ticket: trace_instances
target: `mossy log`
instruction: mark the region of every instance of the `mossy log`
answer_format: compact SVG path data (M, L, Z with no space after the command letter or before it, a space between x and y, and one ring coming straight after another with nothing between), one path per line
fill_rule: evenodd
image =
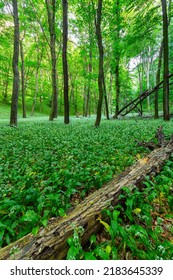
M89 196L81 203L68 213L68 215L62 218L58 217L51 220L46 228L41 228L37 235L28 234L28 235L5 247L0 250L0 259L3 260L11 259L20 260L49 260L53 259L56 260L65 258L68 250L68 245L66 241L69 237L73 235L74 227L82 226L84 229L84 233L81 239L82 244L86 243L91 235L99 231L101 227L101 225L98 218L101 218L102 209L108 208L117 203L117 199L123 187L125 186L129 187L134 186L140 186L144 180L146 176L152 177L159 173L164 163L170 156L173 151L173 138L170 141L163 146L153 151L146 157L137 162L124 172L119 177L115 178L107 184Z

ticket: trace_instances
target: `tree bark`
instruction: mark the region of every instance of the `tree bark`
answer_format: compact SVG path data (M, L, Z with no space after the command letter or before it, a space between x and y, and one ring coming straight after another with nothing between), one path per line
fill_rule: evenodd
M110 71L109 86L108 102L108 103L110 107L110 113L112 116L112 93L113 79L113 75L111 69Z
M162 64L163 47L163 42L162 40L159 52L158 63L157 71L156 76L156 83L157 85L160 81L161 68ZM159 89L158 88L155 92L155 97L154 101L155 107L155 111L154 118L157 119L159 118L159 114L158 101L158 93Z
M22 108L23 118L26 118L26 109L25 94L25 71L24 58L23 43L23 38L21 38L20 41L20 49L21 65L21 85L22 101Z
M31 116L33 116L35 108L35 107L37 100L38 93L39 87L38 81L39 75L39 70L41 63L43 55L43 46L41 49L41 53L39 53L39 49L38 48L37 55L37 64L35 76L35 89L34 98L32 106Z
M92 76L91 78L92 72L92 58L93 38L93 32L92 19L91 2L92 1L89 1L88 12L88 28L89 46L89 61L86 69L88 74L86 90L85 100L84 101L85 105L84 110L84 116L86 117L90 115L90 102L91 90L91 86Z
M46 4L48 19L49 28L50 38L50 51L51 55L52 73L52 99L51 110L49 118L50 122L51 121L55 118L57 118L58 110L58 97L57 78L56 57L56 41L55 22L55 0L45 0Z
M141 65L138 65L137 67L139 80L140 92L140 96L142 93L142 82L143 80L142 69L140 69L141 67ZM143 113L143 109L142 102L141 100L139 106L140 104L140 110L139 114L142 118Z
M160 81L160 77L161 71L162 62L163 54L164 44L163 40L162 40L159 52L158 66L156 76L156 83L157 85ZM159 118L159 114L158 101L158 89L155 93L155 101L154 99L155 105L155 116L154 116L156 119ZM171 20L171 13L170 15L171 7L171 0L169 0L168 9L169 13L168 11L168 27L169 27Z
M13 70L13 83L12 98L11 109L10 122L10 126L17 126L17 121L18 103L19 85L19 72L18 68L19 52L19 26L18 9L18 5L17 0L13 0L13 9L14 27L14 41L13 60L12 64Z
M169 73L169 52L168 33L168 25L167 6L167 1L165 0L161 0L162 5L163 23L163 47L164 53L163 51L164 63L164 73L163 92L163 118L165 121L169 121L170 120L169 109L169 77L168 79Z
M120 91L120 87L119 72L119 57L116 58L116 62L115 77L116 79L115 80L116 86L115 84L116 88L116 97L115 112L115 118L118 118L119 107Z
M111 119L109 117L109 110L108 101L106 87L105 79L104 70L103 71L103 84L104 96L105 104L106 118L107 120Z
M114 4L115 5L114 10L115 8L115 16L116 20L115 25L116 25L115 32L115 39L114 37L115 42L114 43L116 47L114 47L115 65L115 87L116 91L115 102L115 118L118 118L119 107L120 99L120 43L119 45L120 41L120 1L118 0L116 0Z
M69 124L70 120L69 119L69 99L68 92L69 88L68 71L67 52L67 48L68 32L68 1L66 0L62 0L63 12L63 48L62 53L63 65L63 69L64 87L64 122L65 124Z
M4 79L3 78L2 83L3 87L2 85L2 90L3 102L7 103L5 102L7 102L8 91L9 81L10 75L11 63L9 63L7 62L8 65L7 66L6 73ZM11 58L8 59L11 60Z
M165 161L169 158L173 151L173 136L170 141L165 143L162 147L153 151L146 157L140 160L121 174L121 176L117 177L100 189L96 191L85 199L82 203L69 212L67 216L60 218L55 218L51 220L46 228L41 228L38 234L34 236L30 234L5 247L0 250L0 260L14 259L19 260L28 259L26 260L53 259L60 260L65 258L68 250L68 246L66 240L73 235L74 228L81 226L84 228L84 233L81 239L82 244L86 244L92 234L98 232L102 226L97 218L102 218L102 210L116 205L118 201L118 197L123 187L125 186L130 188L134 186L143 187L142 183L146 176L152 177L159 173Z
M92 42L90 38L90 44L89 57L88 72L89 77L88 79L88 83L86 97L85 112L85 116L86 118L89 114L90 97L91 93L91 83L92 67Z
M99 52L99 68L98 79L99 97L97 108L97 114L95 123L95 127L99 127L101 119L102 106L103 100L104 89L103 88L103 56L104 54L102 41L101 26L102 8L102 0L98 0L97 16L96 21L96 31L97 41Z

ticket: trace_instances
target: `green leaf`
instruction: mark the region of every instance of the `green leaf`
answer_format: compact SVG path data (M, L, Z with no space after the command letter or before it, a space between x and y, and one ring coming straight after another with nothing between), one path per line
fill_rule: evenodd
M87 260L96 260L95 255L94 257L93 253L89 252L85 252L84 255L84 259Z
M110 228L109 224L103 221L99 218L98 219L100 222L109 233L110 233Z
M78 253L79 253L79 249L73 246L69 248L67 255L67 260L75 260Z
M58 212L61 217L66 216L65 210L63 208L59 208L61 209L58 209Z
M5 235L6 243L9 245L11 241L10 236L11 235L7 234Z
M116 234L117 236L118 230L118 222L114 220L111 220L111 224L109 225L111 225L111 229L115 238Z
M37 226L32 229L32 233L33 235L37 235L37 234L39 230L39 226Z
M113 219L116 221L117 220L120 213L119 211L115 210L113 212Z
M96 243L96 241L97 239L95 234L93 234L90 238L90 243L91 245Z
M5 230L1 230L3 231L0 231L0 244L3 240L3 236L4 237Z
M22 216L21 221L25 222L29 222L36 223L39 219L39 217L36 212L32 210L29 210Z
M44 227L47 227L48 221L48 219L42 219L41 222Z

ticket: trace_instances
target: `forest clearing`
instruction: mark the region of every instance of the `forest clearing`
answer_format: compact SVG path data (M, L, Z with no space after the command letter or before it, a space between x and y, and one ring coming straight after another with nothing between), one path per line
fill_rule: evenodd
M172 46L173 26L172 19L173 4L171 0L133 0L86 0L82 1L52 0L18 0L8 1L1 0L0 5L0 260L62 260L173 260L173 73L173 51Z

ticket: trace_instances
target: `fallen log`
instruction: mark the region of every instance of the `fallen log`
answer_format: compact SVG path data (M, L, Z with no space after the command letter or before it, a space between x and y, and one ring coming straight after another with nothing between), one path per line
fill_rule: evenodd
M85 244L89 239L92 234L97 232L101 229L101 225L99 221L103 209L111 207L116 204L119 194L124 186L130 187L135 186L140 186L145 179L146 175L152 177L159 173L164 163L170 156L173 151L173 138L165 145L153 151L146 157L138 161L120 176L115 178L103 187L89 196L80 204L71 211L67 216L60 218L56 218L51 221L46 228L41 228L39 232L36 236L30 234L1 249L0 250L0 259L3 260L11 259L20 260L47 260L61 260L65 258L68 250L68 246L66 240L73 235L74 228L81 226L84 228L84 233L81 239L82 244Z
M136 108L138 105L139 104L145 99L158 90L159 90L161 85L163 84L164 80L163 80L157 84L153 89L149 90L148 89L143 92L139 95L133 100L131 101L127 104L121 109L119 110L118 115L123 116L125 116ZM168 76L169 79L173 77L173 73ZM115 115L111 118L115 119L116 117ZM126 110L124 114L123 111L125 110Z
M157 143L155 143L152 141L153 139L147 142L145 141L141 141L135 140L135 142L139 145L152 151L153 150L166 145L170 140L169 141L165 140L165 136L163 132L163 128L161 125L157 130L154 138L157 139ZM172 139L173 137L173 136L171 137Z

